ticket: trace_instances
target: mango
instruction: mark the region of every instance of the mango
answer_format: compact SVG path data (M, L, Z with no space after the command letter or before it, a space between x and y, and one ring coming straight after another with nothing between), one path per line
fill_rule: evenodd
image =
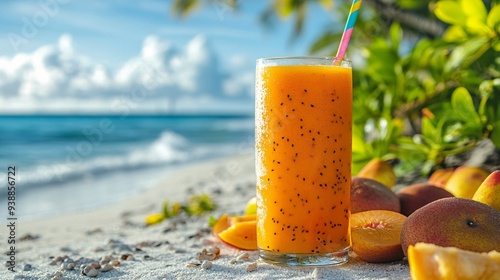
M400 212L400 203L398 198L395 193L382 184L374 180L360 177L353 177L351 181L351 213L356 213L371 210L387 210L396 212Z
M439 169L433 172L429 178L428 179L428 183L437 187L444 188L447 182L451 176L453 174L454 170L453 168L446 168L444 169Z
M448 180L444 188L455 196L461 198L466 198L471 199L476 191L480 185L487 177L490 174L481 167L465 166L465 165L457 168Z
M417 210L407 218L402 227L401 234L401 244L405 255L407 255L408 247L419 242L430 243L444 247L456 247L460 249L478 252L488 252L493 250L500 251L500 211L497 210L485 204L469 199L450 197L437 200L428 204Z
M496 170L491 173L483 182L476 191L472 199L479 202L486 204L500 211L500 170Z
M418 209L436 200L447 197L452 197L454 195L444 189L427 183L422 183L418 184L414 184L406 187L398 191L397 195L399 199L401 207L401 214L408 216Z
M247 215L256 214L257 210L256 197L253 197L249 199L246 205L245 211L244 214Z
M231 216L227 214L223 214L215 223L213 226L212 231L213 235L217 237L220 233L224 231L233 225L237 223L251 221L256 221L256 216L255 214L239 216Z
M256 221L249 221L239 222L231 226L225 230L218 234L219 238L226 243L239 249L246 250L257 250Z
M357 175L358 177L370 179L374 180L379 182L388 188L392 189L396 182L396 176L392 166L386 162L380 159L376 158L369 161L361 170Z

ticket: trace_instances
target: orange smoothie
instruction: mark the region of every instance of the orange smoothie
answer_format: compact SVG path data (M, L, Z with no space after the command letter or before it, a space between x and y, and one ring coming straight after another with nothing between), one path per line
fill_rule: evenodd
M279 65L257 67L256 88L256 162L257 184L257 237L259 249L278 254L309 254L338 252L349 248L350 240L349 236L352 127L352 71L350 67L345 67L326 65Z

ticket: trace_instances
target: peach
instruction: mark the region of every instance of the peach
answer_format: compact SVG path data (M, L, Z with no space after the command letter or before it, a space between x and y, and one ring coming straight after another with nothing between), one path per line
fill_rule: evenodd
M397 194L398 195L401 207L401 214L408 216L416 210L429 203L442 198L449 197L453 197L453 194L443 189L427 183L421 183L408 186L398 191Z
M455 196L461 198L466 198L471 199L481 183L485 180L489 173L480 167L466 166L465 165L457 168L448 180L444 188Z
M433 172L429 178L428 179L428 183L437 187L444 188L446 184L446 183L451 176L453 174L454 170L453 168L447 168L443 169L439 169Z
M357 175L358 177L370 179L377 181L387 187L387 188L392 189L395 184L396 180L396 176L392 166L386 162L380 159L376 158L368 162L360 171Z
M400 241L400 233L403 223L407 219L404 215L392 211L382 210L372 210L353 214L351 217L351 229L352 249L358 257L365 261L378 263L383 262L388 262L400 260L404 257Z
M428 204L417 210L404 222L401 233L401 243L406 256L408 247L419 242L430 243L440 246L447 247L456 247L465 250L480 252L488 252L492 250L500 251L500 211L497 210L485 204L469 199L450 197L437 200Z
M386 210L398 212L400 211L400 203L398 198L395 193L377 181L370 179L358 177L353 177L351 183L351 213L354 213L371 210Z
M483 182L476 191L472 199L476 201L481 202L490 206L500 211L500 170L496 170L489 175Z

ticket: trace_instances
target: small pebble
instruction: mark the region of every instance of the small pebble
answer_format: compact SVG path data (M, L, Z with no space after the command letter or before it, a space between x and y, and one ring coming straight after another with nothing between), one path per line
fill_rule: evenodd
M251 262L253 263L249 263L246 268L247 272L252 272L256 270L257 268L257 263L255 262Z
M73 270L75 267L74 263L62 263L61 265L61 269L66 270Z
M32 235L28 233L24 235L19 238L20 241L28 241L37 239L41 236L37 235Z
M30 264L24 264L23 267L23 271L30 271L32 269L32 265Z
M209 249L209 252L212 253L216 255L220 255L220 249L219 247L216 247Z
M200 266L200 263L190 263L186 264L186 267L195 267Z
M208 260L204 260L201 265L201 268L206 270L211 268L212 266L212 262Z
M104 264L101 268L100 270L103 272L107 272L113 269L113 266L108 263L106 264Z
M115 260L113 261L111 261L110 264L115 267L119 267L121 264L119 261Z
M61 246L60 251L65 252L70 252L71 250L71 248L70 248L66 246L67 247L62 247Z
M98 275L98 271L93 267L91 266L87 266L83 269L82 274L89 277L96 277Z
M59 256L58 257L52 260L49 264L50 265L57 265L58 263L63 261L63 257Z
M95 263L91 263L90 266L98 270L99 269L101 268L101 265L97 263L93 262Z
M244 252L240 254L236 257L236 261L245 261L249 260L249 254L246 252Z
M202 252L197 253L197 259L201 261L204 260L208 260L212 261L216 259L219 255L220 253L220 249L217 247L207 250L203 248Z
M95 249L94 247L94 252L101 252L105 251L105 249L101 247L96 247Z
M120 259L123 260L127 260L132 261L130 260L134 260L136 259L132 256L134 255L128 254L124 254L120 256Z

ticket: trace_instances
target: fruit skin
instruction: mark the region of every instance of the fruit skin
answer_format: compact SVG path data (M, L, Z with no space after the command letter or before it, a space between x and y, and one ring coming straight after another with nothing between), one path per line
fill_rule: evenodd
M356 176L352 178L351 185L351 213L356 213L371 210L387 210L396 212L400 212L400 203L398 198L395 193L380 183L374 180Z
M429 178L428 183L437 187L444 188L447 182L451 176L453 174L454 170L453 168L447 168L443 169L439 169L433 172Z
M228 214L224 214L216 221L217 222L213 225L212 230L213 235L218 237L218 234L230 227L229 220L230 216Z
M453 197L453 194L443 189L427 183L421 183L408 186L398 191L397 195L399 199L401 207L401 211L400 212L404 215L408 216L418 209L436 200L447 197Z
M247 215L256 214L257 210L256 197L251 197L253 198L250 198L246 205L245 211L244 214Z
M408 249L408 261L410 269L410 275L413 280L442 279L448 279L475 280L479 279L486 280L495 280L500 279L500 253L496 251L492 251L487 253L478 253L464 250L453 247L442 247L427 243L417 243L415 246L411 245Z
M379 182L388 188L392 189L396 182L396 176L394 172L393 168L390 164L380 159L376 158L369 161L361 170L356 176L369 179L372 179Z
M430 243L440 246L447 247L456 247L465 250L477 252L488 252L493 250L500 251L500 211L482 203L473 200L460 198L451 197L437 200L428 204L412 213L404 223L401 232L401 245L406 256L408 247L419 242Z
M483 182L476 191L472 199L479 202L486 204L500 211L500 170L496 170L491 173Z
M466 198L471 199L479 186L487 177L490 174L481 167L465 166L465 165L457 168L448 180L444 188L455 196L461 198Z
M351 216L351 227L352 249L359 258L367 262L378 263L401 260L404 256L400 242L400 232L403 224L407 217L399 213L385 210L372 210L356 213Z

